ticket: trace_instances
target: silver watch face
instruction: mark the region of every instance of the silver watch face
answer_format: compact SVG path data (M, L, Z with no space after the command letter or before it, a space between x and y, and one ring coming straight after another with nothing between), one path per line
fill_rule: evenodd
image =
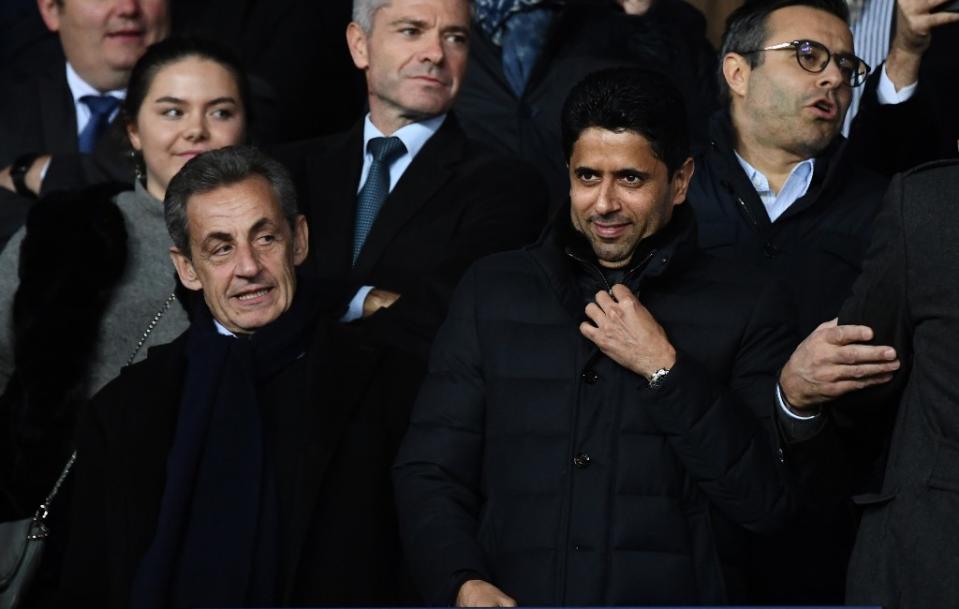
M670 370L666 368L662 368L653 373L649 380L649 386L652 388L656 388L660 387L668 374Z

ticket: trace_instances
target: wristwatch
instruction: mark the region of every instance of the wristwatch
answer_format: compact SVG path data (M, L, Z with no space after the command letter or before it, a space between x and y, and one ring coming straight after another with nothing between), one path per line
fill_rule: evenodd
M36 195L27 187L25 179L26 175L39 155L34 153L28 153L17 157L13 162L10 169L10 176L17 194L34 199Z
M649 388L654 389L659 389L663 384L671 369L665 368L660 368L652 374L649 380Z

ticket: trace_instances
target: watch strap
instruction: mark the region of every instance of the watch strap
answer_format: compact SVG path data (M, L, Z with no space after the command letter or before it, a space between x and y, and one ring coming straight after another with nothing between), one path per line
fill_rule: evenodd
M36 196L27 186L26 181L26 175L34 164L39 155L35 153L29 153L18 156L13 162L10 169L10 174L15 190L19 195L32 198Z

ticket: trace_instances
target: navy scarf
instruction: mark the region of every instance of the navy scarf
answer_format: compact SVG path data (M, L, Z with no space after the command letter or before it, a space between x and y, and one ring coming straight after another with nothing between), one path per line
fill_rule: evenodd
M260 410L271 405L258 403L258 386L303 354L313 331L317 310L315 292L300 283L290 310L249 338L218 335L211 315L202 298L198 298L187 340L187 367L174 440L167 461L167 476L155 536L139 567L134 580L130 605L135 609L153 609L230 606L265 606L277 603L278 513L275 475Z

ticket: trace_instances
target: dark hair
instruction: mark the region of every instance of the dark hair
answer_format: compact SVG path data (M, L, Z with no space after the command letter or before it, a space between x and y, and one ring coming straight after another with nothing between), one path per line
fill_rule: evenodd
M282 212L291 228L295 228L295 221L298 214L296 191L290 174L284 166L252 146L229 146L201 154L188 161L169 183L164 200L164 211L167 228L174 245L185 255L190 258L187 206L190 197L240 182L252 176L260 176L269 182L280 204Z
M846 0L747 0L747 2L731 13L727 19L719 53L718 82L721 103L725 105L729 99L729 90L723 71L722 58L729 53L739 53L761 48L766 42L768 17L773 11L792 6L804 6L825 11L834 15L848 24L850 19L849 9ZM747 56L750 67L754 68L762 64L765 56L761 53L752 53Z
M252 121L252 112L250 86L245 71L236 55L227 47L215 41L196 37L170 37L151 45L135 64L131 72L122 109L126 123L133 123L158 72L168 65L190 57L195 57L215 62L227 70L235 80L248 124Z
M593 73L587 76L572 89L563 106L561 122L562 138L566 159L571 158L573 147L583 131L593 126L611 131L632 131L644 137L649 143L655 156L666 164L670 177L688 158L690 148L685 105L680 93L667 77L657 72L634 68L614 68Z

